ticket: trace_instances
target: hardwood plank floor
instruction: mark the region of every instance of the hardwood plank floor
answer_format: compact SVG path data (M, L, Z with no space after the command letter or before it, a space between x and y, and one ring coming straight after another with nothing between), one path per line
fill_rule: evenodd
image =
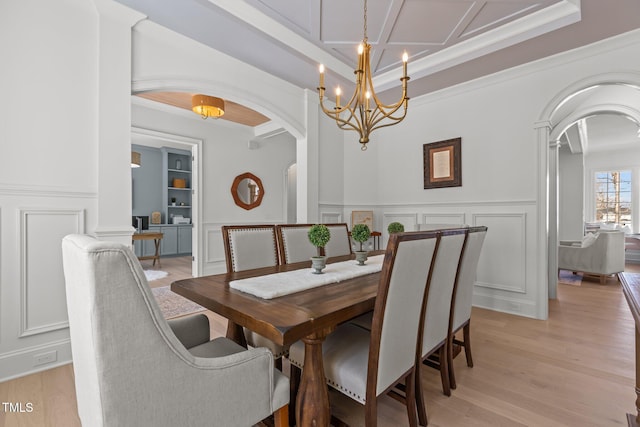
M475 368L467 368L463 355L454 360L458 386L450 398L442 395L438 371L424 367L423 383L430 427L459 426L626 426L626 413L635 413L634 323L618 282L610 278L606 286L601 286L596 279L584 280L578 286L559 284L558 299L550 302L548 321L541 321L475 308L472 315L472 344ZM0 384L0 401L5 402L33 403L33 413L5 413L0 406L0 427L56 426L75 427L81 425L77 416L72 364L9 381ZM379 403L379 427L403 426L408 425L404 405L384 396ZM362 425L363 411L361 406L337 393L331 392L333 412L353 425ZM225 332L226 321L213 313L207 312L212 321L212 333L219 336ZM629 265L627 271L640 272L640 265ZM168 271L170 266L163 258L162 270ZM174 274L169 283L185 271Z

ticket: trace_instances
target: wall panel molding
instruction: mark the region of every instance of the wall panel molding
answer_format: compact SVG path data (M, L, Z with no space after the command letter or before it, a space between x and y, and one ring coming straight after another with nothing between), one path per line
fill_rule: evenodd
M0 183L0 195L26 197L50 197L73 198L97 198L97 192L93 191L87 191L69 187L56 187L38 186L20 185Z
M479 264L476 286L486 288L523 294L527 293L526 284L527 279L526 272L526 213L473 213L471 217L472 225L486 225L488 230Z
M68 321L62 260L61 243L63 237L68 234L85 232L85 209L41 208L19 208L20 250L20 323L19 336L23 337L45 333L68 328Z
M421 223L426 224L466 224L465 213L423 213Z
M344 222L342 218L342 212L338 212L322 211L320 213L320 222L323 223L327 224L332 223L340 223Z

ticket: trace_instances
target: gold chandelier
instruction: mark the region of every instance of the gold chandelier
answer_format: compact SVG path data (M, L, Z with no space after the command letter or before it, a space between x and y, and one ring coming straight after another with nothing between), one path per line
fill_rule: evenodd
M358 46L358 68L353 72L356 76L356 88L349 102L345 106L340 106L341 87L336 87L336 106L332 108L326 108L323 101L325 88L324 83L325 66L321 64L319 68L320 76L320 83L318 89L321 107L325 114L334 119L338 127L345 130L356 130L360 136L361 149L366 150L370 133L378 128L394 125L403 120L406 115L408 103L407 90L407 82L410 78L407 74L407 66L408 56L405 51L402 57L403 64L402 91L401 99L397 103L390 105L383 104L377 97L373 85L370 64L370 51L371 47L368 43L367 34L367 0L364 0L364 35L362 43ZM402 106L402 110L398 115L394 115Z
M198 94L192 97L192 111L200 115L204 120L210 117L217 118L221 117L224 113L225 104L223 99L218 98L210 96Z

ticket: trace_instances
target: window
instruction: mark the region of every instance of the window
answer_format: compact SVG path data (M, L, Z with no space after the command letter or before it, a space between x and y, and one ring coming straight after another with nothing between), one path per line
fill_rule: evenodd
M632 175L630 170L617 171L595 172L595 195L596 221L617 223L623 225L630 225L632 220L631 203L631 198L632 194L631 187Z

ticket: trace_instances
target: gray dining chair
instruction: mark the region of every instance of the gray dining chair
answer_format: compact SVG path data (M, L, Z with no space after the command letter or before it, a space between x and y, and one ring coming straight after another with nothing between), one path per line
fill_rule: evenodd
M289 384L287 378L273 366L273 355L265 348L246 349L223 337L210 340L208 319L203 314L167 323L154 297L139 262L129 247L115 242L100 241L86 235L68 235L62 241L63 262L78 412L82 425L95 427L140 426L171 427L177 426L254 425L274 413L277 426L288 425Z
M446 353L449 335L449 324L453 294L461 256L469 228L439 230L440 240L430 283L428 287L423 317L421 349L417 354L416 381L416 395L419 419L421 425L427 425L426 409L424 403L421 382L421 367L423 363L434 367L440 371L443 393L449 397L451 393L450 388L448 362Z
M226 225L221 227L225 251L225 256L228 273L278 265L279 263L275 225ZM287 349L256 333L247 328L243 328L244 336L247 344L252 347L267 347L273 354L276 360L276 367L282 370L282 357L287 354Z
M281 264L288 264L305 261L309 261L312 256L317 256L317 248L311 244L308 238L308 232L312 224L277 224L276 231L278 242L278 247Z
M486 226L475 226L469 228L469 232L462 257L455 290L451 312L451 331L448 345L447 354L450 383L450 387L456 389L456 383L453 363L454 351L454 345L458 345L463 346L466 358L467 366L473 367L473 362L471 350L470 325L473 294L473 290L476 278L477 269L482 247L488 230ZM462 341L456 338L455 334L462 329L463 333Z
M308 231L313 224L280 224L276 226L280 259L282 264L287 264L311 260L309 259L317 254L317 248L311 244L308 238ZM351 243L349 235L348 227L346 223L330 223L325 224L328 228L331 236L329 241L322 251L322 254L331 257L343 256L352 254Z
M402 399L406 405L410 425L414 426L418 423L415 394L415 382L416 351L420 347L424 296L430 279L434 255L438 249L439 235L435 232L396 233L390 237L380 278L371 331L346 322L330 334L323 343L322 354L326 380L328 385L365 406L365 426L377 425L377 403L380 396L389 392L393 393L393 387L399 383L406 384L406 398ZM304 344L298 342L291 346L289 357L292 365L292 390L298 389L295 383L300 376L299 371L304 365Z
M348 255L352 254L351 240L349 234L348 225L345 223L337 223L333 224L325 224L329 229L331 237L325 248L325 255L329 257L334 257Z

